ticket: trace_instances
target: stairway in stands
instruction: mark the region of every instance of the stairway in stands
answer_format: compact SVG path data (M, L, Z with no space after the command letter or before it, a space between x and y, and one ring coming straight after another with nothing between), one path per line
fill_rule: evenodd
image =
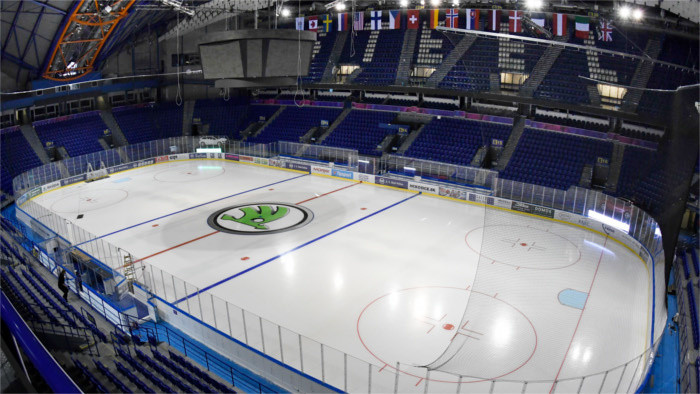
M454 66L471 47L477 39L477 35L465 35L457 44L453 50L448 54L440 65L426 81L426 87L437 87L440 83Z
M328 62L324 71L321 83L332 83L333 81L334 73L333 73L335 66L339 59L341 55L347 39L349 32L347 31L341 31L343 32L338 32L332 51L329 57Z
M341 113L335 120L328 128L325 133L320 136L319 137L316 143L320 144L337 128L350 113L352 109L350 108L345 108Z
M247 140L248 138L252 138L257 136L264 131L264 129L274 121L287 107L285 106L280 106L280 108L271 116L265 121L265 123L256 130L254 130L252 134L249 134L245 135L241 132L242 140Z
M26 140L30 145L39 159L41 160L42 164L46 164L50 162L50 160L34 128L31 124L26 124L19 127L23 135Z
M544 53L538 61L529 77L520 88L519 95L523 97L533 97L534 93L542 82L556 60L564 49L564 46L560 45L551 45ZM555 37L553 41L561 42L564 43L568 41L570 34L568 32L566 36L559 37Z
M405 32L396 78L395 85L403 86L408 84L414 52L418 31L417 29L410 29Z
M641 89L646 88L654 67L654 63L651 61L657 59L661 51L662 43L662 38L658 36L652 36L648 41L646 46L644 52L651 60L644 60L639 62L630 83L630 86L639 89L628 89L628 90L623 100L622 107L622 111L636 112L640 100L643 92Z
M191 135L192 128L192 124L196 100L186 100L183 105L183 112L182 131L182 135Z
M508 163L516 148L524 131L526 117L521 115L515 118L513 128L510 135L500 156L496 168L498 171L502 171L507 167Z
M118 123L110 110L100 110L100 116L105 124L110 130L112 134L114 145L117 147L124 146L129 144Z
M610 167L607 181L605 187L606 192L610 192L612 193L616 192L620 176L623 160L625 148L625 144L621 143L617 141L613 141L613 151L612 156L610 162Z

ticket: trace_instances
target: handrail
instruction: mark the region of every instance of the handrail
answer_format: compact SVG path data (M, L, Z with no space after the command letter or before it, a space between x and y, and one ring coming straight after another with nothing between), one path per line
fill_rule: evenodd
M51 355L39 340L6 297L4 291L0 291L0 307L2 319L6 324L15 339L23 350L26 355L44 379L54 392L73 393L83 393L76 384Z

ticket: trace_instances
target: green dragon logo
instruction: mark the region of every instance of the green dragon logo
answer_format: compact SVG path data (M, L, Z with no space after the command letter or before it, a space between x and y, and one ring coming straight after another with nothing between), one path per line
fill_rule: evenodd
M242 224L253 227L260 230L270 230L265 224L266 224L285 217L289 211L288 207L279 206L275 209L268 205L261 205L256 208L250 207L245 207L239 208L244 214L244 216L238 219L232 216L225 214L221 216L221 220L230 220Z
M232 234L250 235L255 234L269 234L292 230L308 224L313 218L313 212L305 207L289 203L275 202L258 202L232 206L218 210L209 216L207 220L209 226L219 231Z

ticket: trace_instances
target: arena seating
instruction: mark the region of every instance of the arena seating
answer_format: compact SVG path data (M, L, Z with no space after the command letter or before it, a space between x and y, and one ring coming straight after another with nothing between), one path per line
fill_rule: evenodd
M324 32L318 33L313 55L307 76L302 79L306 83L313 83L320 82L327 65L336 37L336 31L326 33Z
M678 69L674 69L668 66L657 64L654 67L647 85L648 89L674 90L678 87L696 84L699 82L697 73ZM657 118L666 114L670 109L672 101L672 95L671 93L648 90L642 93L637 113L644 115Z
M98 111L92 111L59 118L50 119L36 122L33 124L39 138L44 145L48 142L52 142L54 146L58 147L63 146L71 157L78 156L97 151L104 150L98 140L108 128L102 120Z
M438 86L441 88L458 90L479 91L489 91L490 87L489 79L491 72L496 72L498 65L498 41L488 38L478 37L470 48L448 73Z
M278 141L286 141L299 142L299 138L301 137L313 127L319 127L322 120L326 120L331 124L343 110L336 108L330 108L306 106L302 107L292 106L287 106L285 110L258 135L247 140L251 142L262 143L266 143Z
M174 103L160 103L155 107L153 112L154 116L154 123L158 130L158 138L177 137L183 135L183 107Z
M113 108L112 113L122 131L129 143L134 144L157 139L157 130L150 112L154 111L150 107L138 106L127 106L123 107Z
M584 129L608 133L610 127L609 127L606 119L603 123L590 120L585 120L569 116L563 113L559 116L548 114L538 113L534 115L534 120L541 122Z
M362 100L363 103L376 104L381 104L387 99L387 95L386 94L382 94L374 95L367 94Z
M587 64L587 60L585 52L567 48L563 50L555 62L534 94L535 98L567 102L574 104L587 104L589 101L589 95L586 89L586 82L577 76L589 77L589 72Z
M582 174L583 167L587 164L594 164L598 157L610 158L612 153L612 143L609 141L531 128L526 128L505 170L501 173L501 177L508 179L566 190L573 185L577 185Z
M654 152L631 146L626 146L617 194L630 199L643 209L653 214L658 213L662 206L661 202L665 193L683 183L684 179L672 167L664 152L663 146Z
M492 139L499 139L505 143L510 135L512 125L453 118L434 119L427 125L405 153L406 156L461 165L469 165L478 149L482 146L491 144Z
M623 158L619 181L617 188L617 195L621 196L630 197L633 195L641 175L647 172L655 154L652 150L633 146L626 146Z
M197 100L194 107L193 119L199 119L202 125L209 124L208 135L223 135L234 138L238 138L238 134L247 108L247 106L237 100L233 99L226 101L222 99L212 99L208 100Z
M447 110L459 110L459 101L452 98L444 98L438 97L436 98L425 98L423 102L421 103L421 107L427 108Z
M393 129L380 128L378 124L383 123L389 124L396 117L396 113L390 112L360 110L354 109L348 115L328 137L323 141L323 145L353 149L357 149L360 154L369 155L377 155L376 148L388 134L396 133Z
M403 44L403 31L399 30L381 30L378 34L376 43L366 46L364 52L360 52L363 56L361 67L362 70L352 83L374 86L390 85L393 84L396 77L396 71L401 51L399 50L387 50L384 48L400 48ZM367 51L374 50L370 61L364 61L369 58ZM363 32L368 35L372 32Z
M656 134L648 132L644 132L642 131L629 128L625 128L623 125L617 132L621 135L632 138L654 142L659 142L662 137L661 135Z
M22 134L18 125L0 130L0 178L1 182L0 186L5 193L13 194L12 181L16 176L34 167L41 165L40 161L31 147Z
M408 107L417 106L418 102L418 98L414 96L412 97L390 96L385 105L402 106L406 106Z
M434 67L438 66L454 47L454 42L455 44L462 36L448 35L436 30L427 28L425 21L421 24L417 33L416 46L414 50L413 64L419 66Z

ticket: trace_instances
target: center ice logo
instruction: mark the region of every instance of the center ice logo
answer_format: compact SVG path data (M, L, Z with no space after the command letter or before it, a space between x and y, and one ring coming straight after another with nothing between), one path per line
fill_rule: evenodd
M294 204L265 202L239 205L222 209L209 216L208 223L212 228L224 232L235 234L265 234L276 233L290 230L304 226L313 219L313 213L308 209Z

